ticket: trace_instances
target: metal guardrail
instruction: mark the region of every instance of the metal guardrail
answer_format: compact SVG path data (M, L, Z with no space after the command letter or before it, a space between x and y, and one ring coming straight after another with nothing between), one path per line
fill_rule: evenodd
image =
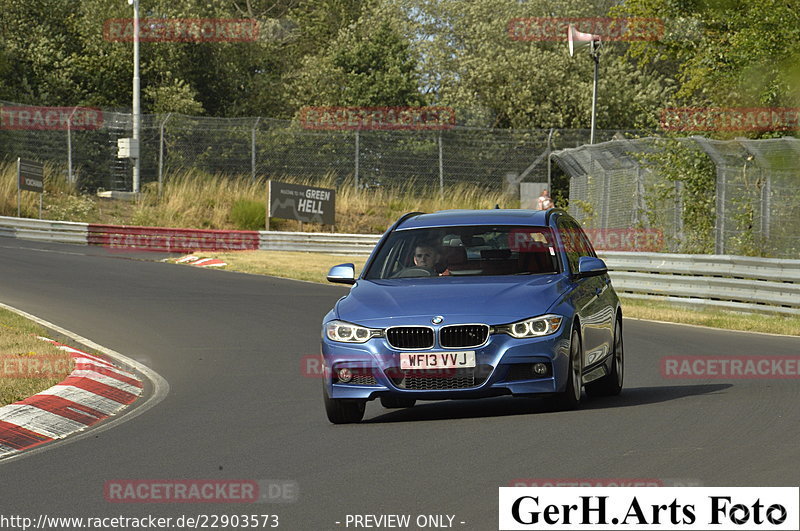
M606 261L615 290L620 294L627 297L675 302L687 305L753 312L776 313L791 315L800 315L800 260L755 258L724 255L700 255L622 252L599 252L600 257Z
M349 234L260 231L259 250L286 251L317 252L346 255L369 255L379 240L381 236L377 235Z
M800 315L800 260L772 259L723 255L699 255L602 251L598 254L607 262L615 290L625 297L668 301L700 307L714 307L732 310ZM0 236L42 241L101 245L118 248L165 250L229 250L241 248L281 251L316 252L346 255L368 255L381 237L376 235L263 231L258 232L130 227L0 217Z
M0 236L39 241L78 244L87 244L88 223L84 223L29 219L0 216Z

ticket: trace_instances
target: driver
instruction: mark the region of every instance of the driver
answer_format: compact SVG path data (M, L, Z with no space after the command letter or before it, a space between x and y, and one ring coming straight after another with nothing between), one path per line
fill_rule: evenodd
M425 269L435 275L450 275L441 262L441 253L436 245L425 243L421 243L416 246L413 258L415 266Z
M439 263L441 256L437 249L433 246L428 244L420 244L415 248L414 257L414 262L415 266L425 268L433 271L438 263Z

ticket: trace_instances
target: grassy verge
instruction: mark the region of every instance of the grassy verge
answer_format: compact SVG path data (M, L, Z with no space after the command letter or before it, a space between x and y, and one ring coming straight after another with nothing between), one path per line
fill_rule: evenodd
M768 314L749 314L713 309L694 309L671 303L621 297L625 316L635 318L698 325L724 329L748 331L800 336L800 317L784 316Z
M623 312L626 317L706 326L724 329L761 332L800 336L800 317L786 317L774 315L747 314L717 310L696 310L662 302L647 301L622 297ZM326 274L330 267L342 263L354 263L358 272L363 266L366 258L312 253L265 251L244 251L223 253L200 253L195 256L223 259L228 265L224 269L318 282L326 282Z
M341 256L316 253L290 252L256 251L240 251L236 252L216 253L201 252L193 256L220 258L228 264L224 269L256 274L267 275L323 283L327 282L326 277L327 273L332 266L344 263L354 263L357 272L361 271L367 258L359 256Z
M48 334L43 328L7 310L0 309L0 406L21 400L50 387L61 381L71 372L74 365L70 355L36 336Z

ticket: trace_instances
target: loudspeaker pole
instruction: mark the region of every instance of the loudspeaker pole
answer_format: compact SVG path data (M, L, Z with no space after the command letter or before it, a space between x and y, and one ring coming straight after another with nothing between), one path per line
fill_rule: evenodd
M597 98L599 71L599 48L596 44L596 41L592 41L591 48L591 53L594 63L593 94L592 98L591 121L590 144L595 144L596 115Z

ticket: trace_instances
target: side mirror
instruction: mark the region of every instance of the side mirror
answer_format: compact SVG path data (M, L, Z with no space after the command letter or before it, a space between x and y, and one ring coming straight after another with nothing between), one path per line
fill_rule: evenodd
M350 263L333 266L327 274L327 280L332 283L353 284L356 282L355 277L355 265Z
M604 261L598 258L584 256L579 258L577 277L582 278L602 275L607 273L607 267Z

